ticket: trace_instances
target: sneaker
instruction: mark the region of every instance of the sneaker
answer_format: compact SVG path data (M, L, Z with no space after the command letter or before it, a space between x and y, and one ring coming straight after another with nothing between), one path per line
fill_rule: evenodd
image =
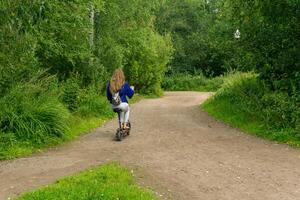
M124 123L124 129L129 130L130 129L129 124L130 123Z

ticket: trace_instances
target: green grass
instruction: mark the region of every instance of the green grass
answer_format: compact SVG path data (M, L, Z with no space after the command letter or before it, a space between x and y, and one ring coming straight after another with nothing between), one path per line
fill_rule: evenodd
M152 191L142 188L136 184L132 173L127 169L123 167L116 163L111 163L103 166L85 171L77 175L71 176L60 180L56 183L42 188L35 191L26 193L15 199L17 200L89 200L157 200L158 198L154 195Z
M9 145L0 145L0 160L6 160L20 157L29 155L35 152L38 152L51 147L56 146L65 142L70 141L85 133L89 132L89 131L102 125L106 121L111 118L105 117L95 117L83 118L74 115L70 117L70 129L61 137L48 137L45 143L36 143L30 140L26 141L14 141Z
M254 74L240 74L233 76L225 82L222 88L211 98L201 105L202 109L217 119L218 119L227 123L233 127L238 128L245 132L267 139L291 145L291 146L300 147L300 109L298 105L298 100L286 94L273 92L268 90L262 85Z

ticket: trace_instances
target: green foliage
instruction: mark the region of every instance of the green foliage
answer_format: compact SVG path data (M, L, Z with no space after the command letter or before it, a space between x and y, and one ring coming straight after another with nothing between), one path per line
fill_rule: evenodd
M166 76L163 81L162 86L164 90L171 91L217 91L222 86L224 77L220 76L221 77L209 78L208 78L202 74L197 75L183 74L173 74L170 76Z
M80 199L85 200L90 199L94 199L113 200L117 199L130 200L137 200L141 199L146 200L154 200L158 198L154 196L152 191L139 187L135 182L132 174L126 169L115 163L111 163L103 166L85 171L77 175L71 176L60 180L56 183L32 192L26 193L15 199L23 200L30 199L63 199L67 200Z
M267 88L262 81L258 79L256 74L249 73L243 74L238 73L225 80L224 86L218 91L214 97L206 102L203 106L205 110L214 116L225 121L234 126L262 137L286 143L293 145L300 146L300 98L295 94L291 96L284 92L274 92Z
M28 83L24 85L17 85L12 88L6 96L0 99L1 110L0 113L0 123L2 142L6 143L5 138L11 143L12 140L17 140L24 141L29 140L37 144L44 143L47 139L55 137L61 137L66 131L68 129L67 122L69 114L65 108L52 93L44 90L42 85Z
M122 67L130 84L135 86L138 93L157 95L162 94L161 85L168 90L216 91L226 78L225 85L218 93L225 95L224 99L234 103L241 102L246 103L239 112L251 116L255 113L262 113L262 119L268 130L274 128L284 133L286 129L299 131L299 92L300 88L299 21L299 1L292 0L274 1L211 0L207 1L185 0L146 1L142 0L72 0L34 1L28 0L20 1L2 0L0 4L0 85L1 104L0 119L1 143L6 144L18 143L24 139L42 143L49 137L60 138L66 133L66 121L70 112L78 117L111 117L111 112L104 98L100 97L114 69ZM243 75L239 74L210 79L203 77L215 77L232 70L247 71L255 71L262 82L253 78L253 74ZM241 36L238 40L233 35L238 28L241 32ZM58 78L48 81L49 73ZM46 70L43 76L39 76L40 69ZM31 77L37 77L33 83Z
M201 71L208 76L216 76L225 72L226 70L224 66L224 51L217 46L220 42L215 38L212 37L212 33L210 31L215 21L214 13L211 12L214 6L211 0L209 4L205 1L199 2L200 1L180 0L166 0L157 12L157 17L156 26L160 33L171 33L173 44L175 50L169 73L187 73L194 74L195 71Z
M34 52L33 49L35 44L30 43L34 41L32 37L28 35L22 36L13 36L13 38L5 38L1 36L6 33L1 31L0 36L1 49L0 52L0 94L5 94L16 81L21 80L28 80L31 73L35 72L37 68L37 61L34 56ZM7 33L5 34L15 34L13 33ZM16 59L16 54L18 56Z
M145 29L131 34L133 35L137 34L140 37L133 37L129 38L131 46L127 56L128 63L125 67L125 72L127 76L130 83L134 83L136 89L141 92L145 94L150 94L152 93L157 95L161 94L161 87L162 77L164 73L170 57L172 52L170 38L167 36L163 37L147 29Z
M159 6L158 1L147 2L140 0L123 1L117 0L110 1L102 0L49 1L38 0L33 2L28 0L22 1L15 1L3 0L0 9L1 29L0 40L3 47L0 51L0 68L1 72L0 81L0 93L4 94L15 82L26 81L41 68L47 68L48 72L57 75L60 80L65 81L75 74L79 74L81 82L79 87L88 87L92 84L103 89L113 70L120 67L126 67L129 71L131 67L136 68L136 61L141 69L145 63L144 71L147 75L147 84L140 86L141 82L137 83L142 92L152 92L159 91L161 79L171 55L171 43L169 38L159 35L154 28L154 11ZM147 62L143 63L146 57Z
M69 78L66 82L62 84L63 91L60 97L62 101L67 107L70 111L83 117L96 117L105 116L110 117L113 115L111 107L106 98L105 98L99 93L98 88L92 85L87 88L80 88L81 82L79 79L78 75L72 75L72 78Z
M137 91L146 94L153 93L157 95L161 93L161 89L160 86L164 72L172 54L172 48L171 41L169 36L163 36L157 33L154 28L154 10L156 10L158 1L141 1L143 0L127 1L114 0L112 1L107 1L102 11L100 11L97 15L95 23L95 31L96 35L95 40L95 54L102 60L104 66L110 74L111 74L115 68L123 67L130 84L134 85Z
M252 67L255 70L260 73L260 77L271 89L285 91L290 94L300 89L299 69L300 71L299 53L300 39L299 31L300 27L299 23L300 17L299 13L300 3L299 1L284 0L282 1L277 0L273 1L240 1L224 0L221 5L220 20L228 24L234 29L240 28L242 34L240 39L236 41L235 47L242 50L243 54L239 54L239 60L243 61L244 60L250 58Z
M75 111L78 106L79 97L80 91L80 82L76 76L75 77L69 78L63 85L63 93L61 97L62 101L67 107L70 111Z
M9 88L14 82L25 81L33 74L37 71L37 67L50 68L49 72L56 73L62 78L66 78L73 69L83 74L81 69L87 62L91 56L91 51L87 39L90 29L90 24L88 14L89 1L60 1L56 0L51 2L39 0L33 2L28 0L22 1L12 1L4 0L1 4L1 10L0 14L1 24L1 29L0 40L3 47L0 51L0 66L1 72L0 83L1 93L5 92L5 88Z
M295 129L294 133L299 135L300 131L300 99L295 96L296 95L289 96L288 94L281 92L275 92L273 93L268 93L263 96L261 100L261 107L263 108L262 112L263 112L266 118L265 120L268 122L268 125L279 129L284 128L290 128Z
M222 74L232 70L247 71L256 71L264 82L270 89L288 92L290 95L300 90L300 49L300 34L300 17L299 13L300 5L300 1L288 0L263 1L237 0L223 0L219 1L213 0L208 1L180 0L168 0L163 2L161 7L157 12L157 19L156 26L160 33L171 33L175 52L169 73L178 72L187 72L194 75L194 71L202 71L205 75L214 76ZM235 38L234 34L238 28L241 33L241 38Z
M65 77L69 75L68 73L75 69L81 73L81 62L84 62L84 65L88 65L88 61L91 56L91 50L87 39L91 28L88 15L89 11L89 0L77 1L65 1L55 0L53 1L40 1L39 3L41 16L35 27L34 32L38 37L38 48L36 52L42 67L51 68L52 73L58 73L60 77Z
M111 105L107 103L107 99L104 97L99 95L99 93L95 88L92 88L81 91L79 98L78 107L76 110L76 114L79 114L80 116L87 117L101 117L99 116L111 118L114 114L112 110Z
M158 34L154 27L155 13L159 5L159 0L152 1L134 0L127 1L117 0L57 0L49 1L39 0L33 1L29 0L19 1L2 0L0 4L0 41L2 45L0 51L0 135L0 158L9 158L30 153L35 150L67 139L79 134L77 130L86 130L113 116L110 106L102 94L112 73L115 68L123 67L127 73L127 77L131 84L136 85L139 92L161 94L160 82L172 52L172 45L169 37ZM71 122L78 121L79 127ZM86 121L86 126L81 124ZM49 79L49 75L55 77Z

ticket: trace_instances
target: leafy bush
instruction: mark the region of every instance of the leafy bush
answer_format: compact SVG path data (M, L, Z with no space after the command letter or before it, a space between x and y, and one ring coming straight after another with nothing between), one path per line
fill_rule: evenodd
M206 77L202 74L197 75L183 74L172 74L174 75L167 76L163 79L162 86L163 89L169 91L217 91L221 86L223 82L223 77L208 78Z
M2 148L5 147L13 146L17 141L16 135L14 133L10 132L4 133L6 132L0 132L0 150L2 145ZM0 157L1 159L1 154ZM1 153L1 149L0 151Z
M36 72L38 68L38 63L35 57L35 51L36 43L35 38L28 34L20 35L19 36L18 31L11 29L8 25L4 25L0 23L0 41L1 45L0 52L0 95L4 95L16 81L25 80L30 79L30 76ZM0 22L2 20L0 14Z
M227 78L222 88L217 92L215 96L206 102L203 106L209 113L231 124L263 137L300 146L300 99L296 94L290 95L285 92L275 92L271 90L260 80L259 80L257 75L252 73L238 73Z
M60 86L64 89L60 97L62 101L70 111L83 117L109 117L113 116L111 110L111 108L108 103L105 97L98 92L100 92L97 86L92 85L87 88L80 88L81 82L78 75L72 75L72 78L70 78Z
M150 94L161 95L161 87L162 77L166 69L170 57L172 52L172 48L170 38L167 36L163 37L149 29L145 29L144 30L140 30L131 34L137 34L137 36L133 37L129 40L131 45L129 48L128 63L125 68L126 75L130 82L134 84L135 88L142 93L146 94Z
M297 133L300 133L300 129L298 129L300 124L300 102L299 98L298 101L295 96L290 96L286 93L280 92L271 92L273 93L268 93L264 94L261 100L261 104L260 106L265 117L265 119L270 127L273 127L281 129L282 128L297 128L299 132Z
M89 88L89 89L81 91L80 95L79 96L78 108L76 110L76 114L77 112L80 116L89 117L93 116L94 117L101 117L99 116L106 117L110 117L114 116L114 114L110 105L105 97L101 96L100 95L95 88Z
M63 84L63 92L61 98L63 103L65 103L65 104L70 111L75 111L78 106L79 97L80 89L80 84L78 78L74 77L73 77L69 79Z
M78 89L76 86L76 101L69 105L75 105L70 113L66 105L58 100L67 94L60 90L66 86L54 80L45 78L41 81L39 78L31 82L20 85L15 85L4 97L0 98L0 159L9 159L30 154L38 149L50 146L69 140L73 139L82 134L100 125L106 120L115 116L105 97L99 94L96 88ZM78 80L72 80L70 84L75 84ZM69 97L73 95L69 92Z
M2 133L1 138L10 141L17 140L30 141L34 143L44 143L48 138L62 137L68 128L68 121L69 114L63 105L59 102L57 97L51 95L51 93L44 90L41 85L33 84L29 83L24 85L17 85L13 87L7 95L0 99L0 128Z

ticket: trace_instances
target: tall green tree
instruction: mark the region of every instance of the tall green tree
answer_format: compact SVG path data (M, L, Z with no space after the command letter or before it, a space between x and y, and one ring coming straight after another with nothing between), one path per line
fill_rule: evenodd
M103 10L98 12L96 16L95 29L95 54L108 72L110 74L114 69L123 67L130 83L136 86L136 89L142 92L160 94L160 84L172 52L172 46L169 37L158 34L154 27L155 16L155 12L159 6L158 1L152 1L134 0L128 1L116 0L104 1Z
M185 72L192 73L201 71L207 75L220 75L225 71L222 60L222 53L216 48L216 44L211 39L211 30L216 19L215 14L216 8L215 1L211 1L177 0L174 1L168 0L162 3L160 8L157 12L157 17L156 26L160 33L171 33L173 43L175 50L174 57L171 64L171 72Z

